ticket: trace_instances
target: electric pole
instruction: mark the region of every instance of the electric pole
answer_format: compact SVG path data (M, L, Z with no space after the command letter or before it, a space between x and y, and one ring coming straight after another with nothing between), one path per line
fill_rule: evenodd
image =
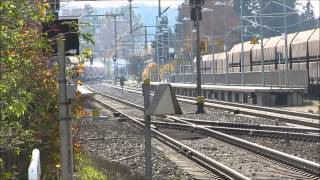
M130 38L132 42L133 40L132 32L133 34L132 25L132 0L127 0L129 1L129 5L130 19L130 36L131 34ZM131 55L132 58L134 55L134 48L132 44ZM126 59L127 61L127 58Z
M158 24L158 16L156 16L156 31L157 47L156 52L157 50L156 54L157 58L157 82L160 82L160 67L159 52L159 34L158 34L159 32L158 27L159 29Z
M264 86L265 86L264 67L264 52L263 37L264 39L263 34L262 13L262 1L260 0L260 9L259 13L260 23L260 32L259 34L261 41L260 40L261 46L261 50L260 54L261 62L261 85Z
M201 10L203 3L204 5L204 0L190 0L191 16L191 20L194 20L195 22L197 34L196 47L197 45L196 54L196 59L197 81L196 87L197 101L197 109L196 113L205 113L204 108L204 97L202 96L201 83L201 67L200 60L201 62L200 47L200 24Z
M196 22L197 38L196 43L197 49L196 56L196 60L197 78L197 90L196 88L197 96L200 97L202 95L201 90L201 67L200 60L201 62L200 49L200 21L199 23L200 8L196 7ZM199 113L203 112L203 110L198 104L198 108L197 112Z
M114 62L114 66L115 70L114 68L115 73L114 71L115 78L115 82L116 84L116 80L118 75L118 66L116 61L118 52L117 51L117 28L116 23L117 25L116 21L116 17L118 16L113 16L114 20L114 35L115 41L114 39L115 43L115 53L114 57L115 55Z
M114 19L114 34L115 50L115 55L113 56L114 58L113 57L114 65L114 69L115 81L116 83L116 79L118 75L118 66L116 61L118 57L116 56L118 55L117 48L117 23L116 21L118 16L122 16L125 14L120 13L122 14L117 14L105 15L108 16L112 16Z
M144 44L145 48L145 54L146 52L145 57L146 55L145 59L147 62L148 58L148 47L147 40L148 42L147 35L147 26L144 26L145 36L145 46Z
M227 47L228 49L227 44L227 35L228 37L227 32L227 3L225 3L224 8L224 28L225 32L224 37L225 35L224 40L224 48L226 59L226 85L229 85L229 61Z
M161 0L158 0L158 17L161 18L161 13L162 15L161 10Z
M286 4L286 0L284 0L284 7L283 5L284 9L284 32L285 48L285 84L287 88L289 86L288 81L288 50L287 35L287 13Z
M243 35L244 37L243 28L243 0L241 0L240 13L240 19L241 35L241 55L240 62L241 68L240 66L241 72L241 80L242 82L241 83L243 87L245 84L244 69L244 42Z
M127 0L129 1L129 5L130 19L130 34L132 34L132 0Z

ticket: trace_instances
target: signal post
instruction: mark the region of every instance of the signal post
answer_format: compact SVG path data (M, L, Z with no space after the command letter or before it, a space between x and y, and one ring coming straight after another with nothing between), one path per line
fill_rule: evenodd
M201 46L200 41L200 20L202 19L201 16L201 10L204 3L204 0L189 0L191 11L191 20L193 20L196 27L197 33L197 38L196 42L197 46L196 57L196 61L197 79L196 77L197 84L196 88L197 100L197 109L196 114L201 113L205 113L204 108L204 97L202 96L201 85L201 65L200 63L201 59L200 50Z

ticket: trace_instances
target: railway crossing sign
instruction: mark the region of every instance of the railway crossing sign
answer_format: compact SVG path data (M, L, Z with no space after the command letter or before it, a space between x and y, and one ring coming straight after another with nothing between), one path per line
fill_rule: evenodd
M182 112L179 104L175 95L175 93L173 89L170 84L163 84L159 85L158 89L154 97L149 106L146 110L146 114L149 115L165 115L182 114Z
M201 40L200 47L200 52L203 53L207 53L208 47L208 41L207 40L203 40L202 42Z

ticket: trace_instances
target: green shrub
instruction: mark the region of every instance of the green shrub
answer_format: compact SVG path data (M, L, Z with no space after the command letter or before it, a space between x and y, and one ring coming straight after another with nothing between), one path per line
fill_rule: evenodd
M79 180L107 180L107 178L102 172L95 168L92 162L89 158L84 155L80 153L76 154L75 155L76 163L76 167L77 175Z

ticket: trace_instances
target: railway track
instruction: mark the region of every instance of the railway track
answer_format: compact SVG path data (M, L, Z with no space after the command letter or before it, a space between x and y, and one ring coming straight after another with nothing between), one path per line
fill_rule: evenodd
M234 103L229 102L212 100L206 99L205 105L211 107L231 112L239 111L242 114L269 119L285 122L287 123L300 125L320 129L320 116L316 114L307 113L290 111L279 109L267 107L256 106L244 104ZM196 104L195 98L186 96L177 96L177 99L182 102ZM128 89L124 88L124 90L130 92L134 93L141 94L141 90L134 88L130 88ZM121 87L107 84L102 84L112 88L121 89Z
M258 137L264 137L280 139L284 139L288 141L293 140L304 141L315 142L319 142L320 138L319 129L313 128L290 127L286 126L279 126L265 125L246 123L238 123L222 122L203 120L199 120L183 118L179 117L179 118L172 116L168 116L170 120L176 121L180 121L190 123L197 125L202 125L206 127L211 129L229 134L238 135L246 135ZM123 103L128 103L132 106L141 110L143 110L143 107L139 105L127 102Z
M264 111L287 115L300 117L305 118L316 119L320 119L320 115L318 114L309 113L292 111L287 110L283 109L269 107L252 105L248 104L235 103L231 102L215 100L211 99L206 99L207 102L225 105L228 105L236 107L246 108L251 109ZM123 90L132 90L132 92L136 92L139 93L141 92L141 88L140 87L126 86L124 87L127 88ZM178 97L194 100L196 98L188 96L176 95ZM115 87L121 87L119 86L112 86Z
M185 124L184 126L189 129L191 128L194 131L204 134L219 140L230 145L235 146L239 148L244 149L249 152L254 154L256 156L263 159L265 158L269 159L268 162L272 158L273 163L280 164L283 171L287 171L288 168L292 170L296 173L298 172L303 174L304 178L303 179L311 177L314 178L313 174L314 175L319 175L319 168L320 168L319 164L300 158L271 149L231 136L208 128L203 126L199 126L195 124L179 119L175 120ZM141 106L116 98L106 95L102 93L95 92L105 97L127 105L142 110ZM170 118L177 118L175 117L169 117ZM172 125L165 125L167 126L173 126ZM287 164L284 167L283 164ZM181 127L181 123L179 126ZM308 174L307 176L304 175Z
M153 136L160 141L174 149L193 161L197 163L213 173L212 178L217 179L249 179L249 178L230 168L210 158L190 147L185 145L178 141L154 129L151 129ZM115 112L120 114L131 122L135 126L143 131L144 123L140 122L137 118L124 112L122 109L128 110L129 109L122 106L124 105L119 104L118 101L113 100L112 103L106 103L101 99L94 99L102 105ZM133 113L131 109L129 113ZM205 170L203 173L207 173Z
M201 126L212 130L213 130L221 132L232 135L245 135L257 137L265 137L277 139L284 139L288 142L292 140L299 141L316 142L320 142L320 136L312 134L296 133L281 132L251 129L230 128L221 127L207 126ZM156 126L154 127L170 128L186 130L193 132L196 127L193 126L188 124L179 123L175 123L156 121L151 122Z
M248 123L223 122L219 121L199 120L183 118L179 117L179 119L198 125L202 125L207 126L207 128L234 135L247 135L256 137L260 137L264 138L265 137L275 139L285 139L287 142L292 140L312 142L319 142L320 140L319 129L313 128L290 127L286 126L282 126L264 125ZM141 105L140 107L135 107L137 108L144 109ZM175 120L171 118L171 120ZM134 104L131 105L134 106Z
M272 131L287 132L306 133L310 133L319 134L320 132L320 130L315 128L310 128L294 127L282 126L266 125L247 123L224 122L217 121L201 120L185 118L179 118L192 123L199 125L212 126L213 126L229 128L233 128L248 129Z

